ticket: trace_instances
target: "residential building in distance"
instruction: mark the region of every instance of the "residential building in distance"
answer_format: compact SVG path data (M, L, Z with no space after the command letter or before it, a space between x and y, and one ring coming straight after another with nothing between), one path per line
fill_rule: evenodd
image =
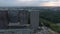
M30 14L30 24L32 29L37 30L37 29L39 26L39 11L37 10L32 10Z
M17 23L18 21L18 11L16 10L9 10L8 13L9 17L8 15L9 19L9 22L12 23Z
M2 11L0 9L0 16L1 14L0 19L0 28L4 28L8 26L7 31L6 29L2 30L4 29L0 30L0 34L34 34L34 32L36 32L39 26L39 11L38 10L34 10L30 11L30 14L28 10L14 10L4 11L6 10ZM30 24L28 24L28 20L30 20ZM27 25L29 26L26 26Z
M28 13L29 15L28 10L19 10L19 15L18 13L20 24L28 24Z
M6 10L0 10L0 29L3 29L7 27L8 23L8 11Z

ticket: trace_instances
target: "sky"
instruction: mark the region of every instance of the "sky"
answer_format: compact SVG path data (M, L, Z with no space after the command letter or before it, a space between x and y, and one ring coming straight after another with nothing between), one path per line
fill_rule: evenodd
M11 7L14 6L12 7L17 6L60 6L60 0L0 0L0 7Z

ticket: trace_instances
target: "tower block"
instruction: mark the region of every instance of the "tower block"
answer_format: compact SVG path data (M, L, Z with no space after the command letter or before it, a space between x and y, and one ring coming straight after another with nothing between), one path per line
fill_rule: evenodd
M37 10L33 10L32 12L31 10L30 16L30 20L31 28L35 30L37 30L37 29L39 26L39 11Z

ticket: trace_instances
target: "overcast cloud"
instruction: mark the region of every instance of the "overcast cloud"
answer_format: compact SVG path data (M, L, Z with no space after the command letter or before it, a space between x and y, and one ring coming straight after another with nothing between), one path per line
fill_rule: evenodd
M7 7L8 6L60 6L60 0L0 0L0 7L3 6Z

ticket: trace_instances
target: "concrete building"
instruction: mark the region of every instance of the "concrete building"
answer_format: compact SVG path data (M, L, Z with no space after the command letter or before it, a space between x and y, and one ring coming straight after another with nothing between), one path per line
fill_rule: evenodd
M17 25L21 24L19 25L28 24L28 10L10 10L8 11L9 17L10 22L9 20L10 24L9 23L10 27L12 23L13 26L15 22L16 24L14 25L19 24Z
M9 22L12 23L17 23L18 21L18 11L16 10L9 10L8 12L9 18Z
M37 30L37 29L39 26L39 11L37 10L33 10L32 12L31 10L30 17L30 24L32 29Z
M6 28L8 24L8 11L6 10L0 10L0 29Z
M31 26L31 29L27 27L26 28L17 28L17 29L14 29L14 28L13 29L10 29L11 27L9 29L2 29L0 30L0 34L35 34L33 32L35 30L36 31L39 26L39 11L34 10L30 12L30 26ZM11 18L11 21L14 21L12 23L14 22L14 23L20 22L20 25L28 24L28 11L25 10L20 10L18 12L15 10L15 11L13 10L13 12L12 11L11 12L8 12L9 15L13 15L8 17L13 17ZM8 21L7 21L8 19L6 18L7 17L6 15L8 14L4 12L0 12L0 15L2 15L0 16L0 20L1 22L0 22L3 26L8 25ZM1 18L3 17L5 19L1 21ZM18 27L20 27L19 25ZM5 24L5 25L2 24ZM12 26L15 27L15 26ZM4 21L4 20L6 20ZM16 21L16 20L18 20ZM1 17L2 16L2 17ZM4 16L4 17L3 16ZM18 19L19 18L19 19ZM1 27L1 26L0 27ZM16 27L17 27L17 26Z
M20 20L19 18L20 24L28 24L28 10L19 10L19 16Z

